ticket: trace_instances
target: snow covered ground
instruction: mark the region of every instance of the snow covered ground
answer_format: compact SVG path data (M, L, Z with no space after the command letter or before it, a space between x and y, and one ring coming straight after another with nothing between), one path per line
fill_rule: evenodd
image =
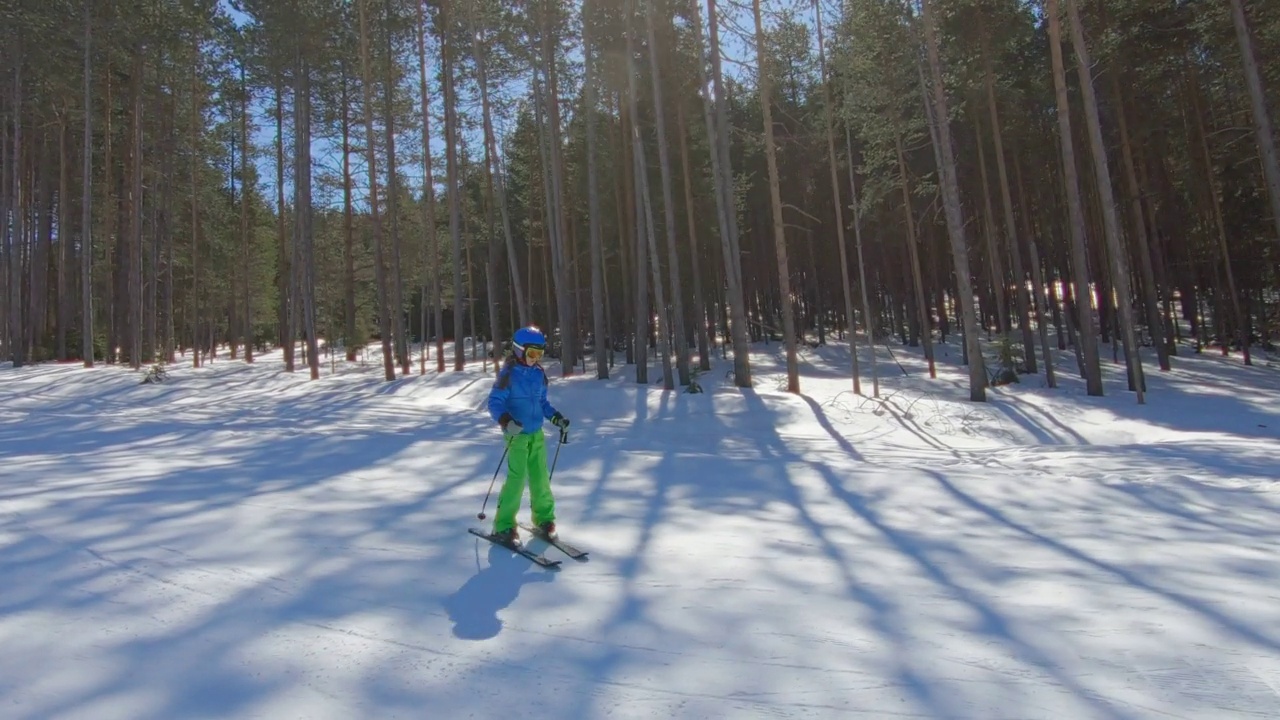
M272 355L251 366L222 358L198 371L180 364L163 385L143 385L126 369L48 365L0 371L0 719L65 718L847 718L1098 719L1280 717L1280 370L1185 352L1170 374L1149 370L1148 405L1137 406L1110 362L1106 398L1089 398L1065 369L1060 390L1043 389L1039 378L992 391L988 405L971 405L953 347L933 382L908 348L880 354L881 404L851 395L847 345L805 352L801 398L780 393L777 345L756 353L757 390L743 393L727 383L724 363L704 378L705 395L638 388L626 378L553 380L552 399L575 422L554 480L562 535L593 553L550 572L467 534L500 456L499 437L480 410L490 382L480 369L380 382L380 364L325 366L321 381L283 373Z

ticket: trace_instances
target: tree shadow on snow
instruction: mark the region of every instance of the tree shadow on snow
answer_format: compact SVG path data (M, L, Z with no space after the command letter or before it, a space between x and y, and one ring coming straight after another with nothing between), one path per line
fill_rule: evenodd
M1067 543L1037 531L1013 519L999 509L981 501L963 490L942 474L934 471L925 471L949 497L993 522L1010 530L1025 539L1090 569L1115 577L1131 587L1161 598L1196 615L1209 624L1217 627L1227 635L1236 637L1272 653L1280 652L1280 638L1262 628L1254 627L1224 609L1218 608L1181 590L1160 586L1149 580L1140 572L1092 555ZM1191 517L1181 510L1182 517Z
M875 509L880 497L858 493L848 488L853 472L839 472L826 462L801 456L776 431L760 437L762 455L771 458L787 488L783 498L800 514L800 522L821 544L826 555L839 566L846 595L873 613L870 623L884 645L893 649L898 666L884 669L931 718L969 717L962 705L955 703L949 678L935 676L932 666L937 659L921 654L911 631L913 610L890 595L878 594L868 582L858 580L859 573L869 577L876 573L874 562L858 556L857 548L837 537L838 528L819 520L808 508L808 504L787 467L802 467L818 473L826 490L848 508L850 525L869 528L883 540L883 546L918 569L920 576L934 586L933 592L967 607L979 619L967 631L983 637L981 642L998 644L1024 663L1053 678L1056 683L1094 711L1097 717L1124 720L1134 717L1106 700L1066 671L1047 648L1038 646L1018 631L1016 622L1006 617L979 591L960 582L960 574L935 558L935 554L947 556L948 560L975 565L985 563L951 542L944 546L912 530L898 528ZM776 412L755 393L743 393L754 412L767 416ZM804 398L822 423L821 409L809 398ZM862 457L841 444L843 450L857 460ZM822 422L829 433L836 434L827 422Z
M456 527L423 521L484 471L470 462L492 469L492 458L477 450L475 414L446 408L416 414L353 394L321 391L310 394L264 393L231 398L211 394L208 404L129 406L66 400L57 412L42 406L0 421L0 455L15 459L0 475L0 577L24 579L0 586L0 616L69 617L104 628L124 628L87 651L102 661L102 672L77 672L74 687L36 703L14 718L94 715L123 695L149 697L130 717L243 716L291 686L284 664L258 654L255 673L245 673L245 653L260 652L261 643L301 625L316 634L345 633L363 642L388 642L355 629L370 607L402 615L406 650L430 654L431 647L414 641L413 623L445 622L439 599L450 589L433 587L433 571L457 549ZM524 583L543 579L515 577L529 562L497 547L488 567L455 595L458 637L496 634L491 623ZM10 665L36 674L43 663L49 676L71 677L63 646L51 641L51 649ZM424 590L434 599L424 621L421 604ZM0 697L20 680L0 677ZM438 442L449 447L447 469L440 464Z

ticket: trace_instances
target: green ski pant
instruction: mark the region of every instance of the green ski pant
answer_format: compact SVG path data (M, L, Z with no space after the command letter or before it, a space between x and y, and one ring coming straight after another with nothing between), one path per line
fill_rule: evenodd
M508 454L508 469L507 476L500 492L493 527L494 532L501 532L515 527L517 514L520 509L526 478L529 486L532 517L534 526L555 520L554 503L548 472L545 437L542 431L529 434L521 434L507 440Z

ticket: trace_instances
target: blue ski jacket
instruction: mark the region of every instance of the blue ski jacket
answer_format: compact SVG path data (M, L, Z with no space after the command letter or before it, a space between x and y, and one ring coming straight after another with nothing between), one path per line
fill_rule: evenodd
M498 422L504 413L510 414L514 420L523 427L522 434L532 434L541 431L544 419L550 419L558 413L547 399L548 379L542 367L526 365L510 357L500 372L490 392L488 400L488 411L494 422Z

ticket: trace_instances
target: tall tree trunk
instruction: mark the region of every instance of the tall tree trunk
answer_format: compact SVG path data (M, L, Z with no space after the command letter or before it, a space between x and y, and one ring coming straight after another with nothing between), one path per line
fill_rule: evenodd
M566 143L558 142L555 147L556 163L553 167L558 210L557 221L561 230L561 263L566 285L566 305L569 315L566 353L561 362L570 366L561 368L568 373L578 366L582 337L582 328L579 298L583 289L580 276L575 228L570 221L570 206L567 200L565 160ZM549 97L553 99L552 110L552 123L556 138L563 138L560 97L560 78L553 45L552 68L549 85ZM581 367L585 373L585 364Z
M634 183L635 173L619 172L614 174L615 181L613 185L618 217L618 263L622 276L622 315L624 328L628 317L639 322L640 311L635 308L636 295L631 293L631 259L636 257L628 239L640 236L634 233L636 228ZM623 105L622 92L617 93L618 132L616 138L618 145L618 156L623 159L619 167L624 170L631 167L631 116ZM637 344L641 339L633 333L624 333L626 338L626 363L636 365L636 383L648 382L649 366L643 351L637 356Z
M352 99L350 95L348 69L344 59L342 66L341 103L341 124L343 199L343 305L344 333L346 349L345 357L348 362L357 360L357 349L365 344L367 337L358 336L356 292L353 190L353 181L350 156L353 150L351 142L352 125L351 118Z
M144 75L145 65L141 46L135 52L131 93L133 102L131 136L131 179L130 202L131 206L128 281L129 323L130 356L131 366L135 369L141 368L142 356L143 307L142 298L143 186L143 133L142 124Z
M1167 356L1171 358L1177 355L1177 343L1181 337L1180 329L1173 305L1173 285L1168 281L1169 276L1165 259L1166 250L1162 248L1160 224L1157 220L1155 202L1148 200L1143 205L1145 224L1150 230L1152 257L1157 287L1163 288L1164 296L1162 307L1163 335ZM1136 159L1138 175L1138 186L1143 188L1150 187L1152 183L1146 155Z
M987 250L991 287L997 309L999 330L1002 336L1010 332L1009 321L1010 317L1007 305L1007 282L997 245L995 219L991 197L980 114L975 112L973 116L975 128L975 143L978 153L979 174L983 201L983 231Z
M958 184L949 124L949 118L936 29L932 15L931 0L921 0L929 66L932 78L932 98L939 142L938 151L942 158L940 169L944 209L953 256L968 358L970 385L970 399L975 402L985 402L987 378L980 344Z
M827 144L828 160L840 264L841 282L850 346L852 383L855 394L861 395L861 384L858 368L855 314L853 308L852 289L849 277L847 245L846 241L836 152L835 147L831 88L827 70L820 0L813 0L819 57L819 80L823 88L824 116L824 126Z
M1192 115L1195 119L1195 127L1206 179L1207 202L1210 206L1218 243L1226 285L1227 297L1225 301L1231 309L1238 338L1241 343L1244 363L1252 366L1247 328L1240 304L1240 294L1237 287L1222 209L1222 193L1208 142L1208 134L1204 121L1204 112L1202 108L1200 86L1197 78L1193 76L1191 83ZM1225 330L1226 320L1215 308L1215 317ZM1226 339L1228 334L1223 332L1223 352L1225 356L1229 344ZM1223 301L1219 292L1219 303Z
M10 147L6 133L6 122L0 119L0 282L0 341L0 361L12 360L14 355L12 344L10 324L12 319L10 309L12 287L10 266L12 252L17 246L16 236L10 234L10 205L11 196L10 179L12 175L10 171Z
M82 177L81 218L81 261L82 345L81 350L84 367L91 368L95 365L92 278L92 178L93 133L92 112L92 14L93 0L84 0L83 99Z
M240 168L241 184L241 214L242 264L244 275L244 325L243 329L244 359L246 363L254 362L253 350L254 338L253 308L252 295L255 284L252 280L252 262L249 196L250 181L248 171L249 140L248 123L248 90L246 82L244 60L240 65L240 97L241 164Z
M1134 233L1137 240L1144 299L1147 315L1147 323L1158 358L1159 367L1163 371L1169 371L1171 367L1158 298L1158 291L1142 204L1142 191L1138 182L1127 119L1127 105L1120 87L1119 73L1112 73L1112 93L1115 100L1115 113L1119 126L1124 172L1127 188L1131 197L1130 204Z
M235 272L236 263L232 260L229 264L228 285L225 299L227 304L226 327L225 341L229 344L230 359L237 359L241 338L240 324L242 319L237 312L239 283L246 278L235 277L241 273ZM227 168L227 178L229 193L227 210L234 213L239 203L240 191L238 187L239 171L237 161L237 145L241 139L237 128L228 138L229 161ZM235 111L230 111L229 126L236 127Z
M12 96L13 140L10 161L12 169L11 192L12 222L9 257L9 333L11 357L15 368L24 366L26 360L26 335L23 321L21 288L22 284L22 245L25 241L26 229L21 169L23 157L22 134L22 92L23 78L22 73L24 61L21 41L19 41L16 53L17 59L15 64Z
M130 206L131 193L130 170L131 133L129 128L130 108L127 73L122 95L121 156L119 163L107 167L112 176L110 181L115 190L112 206L112 221L110 226L114 233L115 242L108 261L113 274L110 292L112 300L113 345L117 354L115 363L128 363L131 344L129 333L130 325L129 281L131 276L129 259L131 234L129 225L131 217Z
M475 312L478 299L473 278L473 270L472 251L475 235L469 228L469 215L466 205L467 198L464 192L462 197L463 205L461 233L464 239L464 248L465 284L467 296L468 336L471 340L471 358L473 362L477 359L479 340L476 330ZM463 145L459 165L459 176L464 179L470 176L468 169L468 159L465 145Z
M557 308L557 314L561 335L561 371L567 375L572 373L577 353L577 334L574 296L569 269L570 262L563 185L563 164L561 152L562 141L555 50L552 40L554 33L552 11L556 4L548 0L542 3L544 26L541 35L544 76L547 80L542 101L545 116L546 140L549 160L550 236L550 247ZM535 95L537 86L535 75Z
M293 155L294 195L292 235L289 266L290 321L291 337L302 339L303 363L310 367L310 355L304 320L304 302L302 286L304 237L308 227L309 212L304 215L299 206L299 186L297 182L301 160L300 149L302 145L300 124L302 110L298 95L298 84L300 80L300 63L295 56L295 65L293 87Z
M168 183L164 190L163 212L164 224L163 242L164 264L164 286L163 299L165 320L163 330L163 355L165 362L173 365L176 361L176 322L174 308L174 226L174 183ZM168 150L163 172L165 177L177 177L175 165L178 154L177 128L178 124L176 91L170 94L167 128Z
M544 276L554 271L553 267L558 252L556 239L558 214L555 206L556 200L552 175L551 134L547 117L547 106L540 71L536 66L533 70L533 112L538 144L541 188L543 231L549 262L543 268ZM545 279L543 291L546 296L546 328L553 328L552 316L554 307L560 316L564 316L564 307L560 305L558 294L556 305L552 305L550 294L552 290L560 290L559 276L554 276L554 282L550 279Z
M450 41L450 30L453 24L452 3L447 0L440 8L440 22L441 52L443 68L443 91L445 118L446 150L447 194L449 206L449 220L452 249L454 299L453 316L454 338L454 371L462 371L465 367L465 351L462 334L464 292L462 272L461 200L460 199L457 145L459 141L458 123L456 113L456 94L454 75L453 50Z
M648 51L652 81L656 134L663 199L665 230L668 254L668 270L671 286L671 322L677 373L680 385L687 386L690 382L688 340L685 328L683 289L681 280L679 257L677 250L675 209L669 145L667 141L665 105L663 101L661 69L658 60L658 43L653 20L657 10L652 0L645 13L648 41Z
M699 371L706 372L711 370L708 330L708 314L704 299L700 261L701 252L696 225L694 197L691 178L691 172L683 103L677 103L677 129L680 147L686 220L689 236L691 263L694 287L693 301L696 325L696 340L699 356Z
M41 133L39 154L31 166L31 180L32 196L36 201L32 208L31 239L31 280L28 285L27 327L32 359L45 359L45 338L49 332L49 266L54 242L55 176L50 167L52 160L49 138L45 133Z
M171 97L162 92L156 100L159 112L158 127L154 144L155 154L159 159L151 174L151 200L147 208L147 220L150 230L142 267L143 310L144 324L142 343L143 360L149 363L164 362L164 357L159 352L158 334L160 267L162 236L166 231L165 213L169 196L169 187L162 189L156 181L155 177L173 177L169 161L172 154L169 131L172 118ZM157 63L157 75L162 71L164 58ZM161 82L170 83L171 79L162 76ZM144 184L148 180L144 174Z
M860 290L871 365L870 369L873 386L873 397L879 398L878 369L875 342L874 328L864 261L861 225L861 214L855 178L854 161L850 129L847 123L845 127L846 143L846 153L848 157L847 171L851 197L850 206L852 210L856 257L858 263ZM855 379L859 376L857 355L855 351L853 363ZM851 332L856 331L856 324L850 319Z
M498 340L502 336L499 312L499 299L502 283L498 273L502 252L496 231L495 212L495 198L493 174L487 170L493 165L486 144L485 153L486 169L485 178L484 211L489 252L486 273L487 294L489 303L488 310L490 330L489 337L489 349L485 356L485 368L490 355L494 361L494 373L500 372L500 358L497 352Z
M779 291L785 340L787 373L788 378L787 391L796 394L800 393L797 347L784 223L772 117L771 83L766 66L767 55L760 0L753 0L753 11L755 27L755 40L758 62L758 75L759 97L763 119L763 130L775 245L778 268Z
M200 232L199 193L198 174L201 157L199 144L202 115L200 97L198 89L199 77L199 48L198 40L193 50L192 73L191 77L192 107L190 122L190 131L191 229L191 302L192 308L189 322L192 342L192 362L194 368L199 368L201 363L200 307L199 240ZM110 362L110 349L108 349L108 362ZM111 184L108 176L107 187ZM108 208L110 208L110 198L108 198ZM106 232L110 233L110 224Z
M278 312L277 316L278 336L287 372L295 372L294 356L296 335L292 320L292 278L291 256L286 226L284 138L284 120L282 79L277 75L274 91L276 132L275 139L276 161L277 249L277 276Z
M716 147L720 156L720 170L725 179L723 187L730 212L728 216L733 253L733 261L731 269L739 286L743 286L741 259L740 235L737 224L736 201L730 150L731 134L729 130L728 93L723 78L721 53L720 49L718 11L716 0L708 0L708 26L710 41L710 52L715 102L715 115L717 128Z
M377 313L385 381L395 381L395 373L385 273L381 218L379 213L376 141L373 117L373 81L369 53L369 35L367 15L368 0L359 0L359 37L363 84L364 107L363 111L366 134L366 155L369 178L369 198L374 248L375 279L377 295Z
M486 59L488 48L483 31L478 28L475 17L477 3L473 2L469 17L473 40L471 44L473 60L476 66L477 77L476 81L480 89L484 138L487 182L495 191L501 217L504 238L514 295L518 321L521 326L527 326L531 321L524 291L506 196L504 172L492 120L492 113L488 87ZM587 92L591 94L590 79L591 69L588 64ZM591 142L593 128L588 125L588 142ZM586 47L586 30L584 25L584 47ZM425 98L425 79L423 85Z
M44 135L40 142L40 152L29 168L31 191L33 199L29 261L29 274L27 318L29 357L34 360L45 359L44 344L48 328L49 266L52 244L55 191L53 187L54 174L50 169L51 157L48 136Z
M1139 348L1134 331L1133 303L1128 266L1128 256L1123 244L1106 150L1092 76L1092 64L1079 13L1077 0L1066 0L1077 64L1077 68L1085 109L1085 117L1091 143L1095 174L1103 218L1104 232L1111 261L1112 279L1119 311L1122 338L1126 348L1131 384L1136 393L1137 403L1145 403L1145 382Z
M419 60L419 74L424 181L424 222L427 238L426 249L430 271L431 303L434 310L433 326L436 340L437 372L443 373L446 369L443 351L442 307L439 253L439 240L436 222L436 198L430 144L430 113L426 58L426 20L424 8L426 1L415 3L417 10L417 36ZM427 339L424 321L424 359ZM428 297L424 291L424 305Z
M395 101L396 85L394 73L393 16L391 0L385 3L387 27L387 52L384 91L385 125L387 156L387 212L391 243L391 289L390 306L394 351L401 368L401 374L407 376L411 373L403 296L403 280L401 268L401 242L399 228L399 187L396 160Z
M984 26L983 41L984 82L1000 188L1004 224L1012 262L1015 286L1015 297L1023 339L1024 352L1027 372L1037 373L1034 330L1032 330L1026 277L1015 220L1001 125L995 91L995 75L989 47L989 41ZM1052 363L1052 358L1046 355L1044 360L1047 365Z
M68 284L68 271L72 258L71 248L72 244L68 231L69 211L69 188L68 127L65 108L59 119L58 127L59 159L59 182L57 200L57 212L58 256L56 272L57 314L56 341L56 358L60 361L67 361L67 330L71 322L71 299Z
M300 260L298 271L295 275L297 279L310 376L312 380L319 379L318 339L316 333L315 284L315 260L312 210L311 147L311 108L310 67L307 56L298 48L295 81L295 145L297 157L295 164L295 210L297 214L295 251L293 255Z
M1096 327L1094 322L1090 299L1092 295L1085 232L1085 222L1076 163L1061 42L1061 31L1058 0L1045 0L1056 98L1056 108L1069 214L1068 221L1071 232L1071 260L1075 289L1073 295L1077 312L1078 344L1083 366L1081 371L1086 381L1087 395L1103 396L1103 387L1098 353Z
M1032 284L1031 296L1034 302L1038 332L1045 369L1047 386L1051 388L1057 387L1054 363L1048 338L1047 324L1049 320L1050 312L1046 307L1046 288L1042 277L1041 262L1035 238L1031 230L1030 218L1020 165L1015 161L1015 177L1019 191L1019 205L1021 213L1022 233L1027 242ZM1061 326L1057 325L1057 331L1061 340ZM1002 143L997 142L998 149L1002 149ZM1056 317L1056 304L1053 315Z
M119 235L117 226L118 196L115 177L116 163L114 152L115 148L113 82L116 71L111 62L111 43L105 46L106 60L106 77L103 113L104 123L104 152L103 167L104 204L103 235L105 240L104 261L103 295L106 301L103 311L105 326L106 361L110 364L116 364L119 344L117 314L117 299L118 269L112 261L118 252ZM194 154L198 143L198 129L192 128L192 145ZM193 259L193 276L198 267Z
M734 350L734 380L738 387L751 387L750 346L744 289L742 284L741 257L738 234L736 198L728 148L729 142L726 102L720 68L721 62L715 6L715 0L708 0L710 45L709 53L712 72L709 80L702 49L701 11L695 0L689 0L690 16L695 25L694 29L697 39L700 92L703 98L704 114L711 159L725 273L724 283L726 304L730 318L729 331Z
M634 29L629 21L634 16L634 0L627 0L625 16L628 20L626 31L626 50L628 59L629 93L629 107L631 115L632 163L638 201L637 216L639 220L637 235L638 256L637 277L642 281L646 253L652 274L657 347L662 368L664 389L672 390L675 386L668 343L668 323L665 290L661 280L660 259L654 227L651 195L649 191L647 163L639 128L636 80L638 73L634 58ZM637 303L638 356L646 350L648 332L647 294L642 284Z
M165 183L164 189L155 188L150 215L151 228L150 249L148 254L145 279L147 292L146 329L144 340L144 354L148 362L165 362L165 356L161 353L158 333L162 242L168 231L166 214L168 210L172 183ZM171 141L171 127L174 109L171 95L162 95L160 129L157 144L157 154L162 156L157 170L160 177L173 178L170 161L174 153ZM166 72L165 83L172 83ZM157 173L153 171L152 180L154 185Z
M813 324L815 324L818 336L818 344L823 347L826 343L826 315L824 306L825 294L822 279L822 274L819 270L815 254L812 228L808 227L806 231L806 238L809 252L810 270L812 276L813 296L813 304L810 315Z
M588 13L588 3L584 0L582 5L583 49L585 74L584 83L585 100L584 107L586 130L588 216L590 240L594 351L597 378L603 380L609 378L609 367L606 361L606 349L611 346L611 340L606 331L606 311L608 300L604 277L597 164L597 117L596 52L591 42L590 27L592 20Z
M936 364L932 341L932 329L929 314L928 305L925 300L925 292L919 256L919 244L909 186L907 166L900 132L895 132L895 145L907 232L906 243L919 321L924 344L924 351L931 379L937 379Z
M1264 92L1256 59L1252 35L1242 0L1230 0L1232 17L1242 58L1243 68L1250 98L1256 138L1262 164L1276 232L1276 240L1280 243L1280 165Z

